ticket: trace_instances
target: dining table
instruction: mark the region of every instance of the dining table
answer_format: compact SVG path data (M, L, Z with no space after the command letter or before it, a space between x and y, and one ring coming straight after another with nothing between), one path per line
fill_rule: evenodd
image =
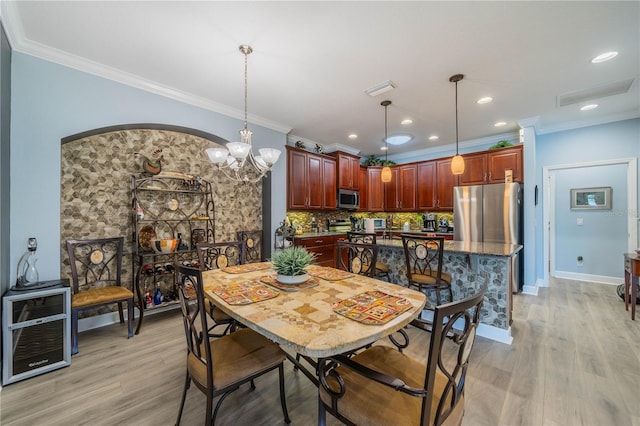
M350 352L371 344L403 328L420 314L426 302L426 297L423 293L394 284L332 268L313 265L308 268L309 280L300 284L281 284L268 261L212 270L203 272L203 284L205 296L223 311L243 325L255 331L283 347L289 359L298 368L317 386L319 381L314 372L304 368L298 361L300 356L312 360Z

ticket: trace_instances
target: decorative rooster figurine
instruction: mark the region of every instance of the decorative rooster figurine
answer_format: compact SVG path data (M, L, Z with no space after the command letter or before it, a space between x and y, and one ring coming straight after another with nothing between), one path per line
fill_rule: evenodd
M162 162L165 161L162 153L162 149L156 149L153 154L157 158L149 158L142 154L138 153L133 154L141 157L143 161L142 165L145 172L151 175L156 175L161 172Z

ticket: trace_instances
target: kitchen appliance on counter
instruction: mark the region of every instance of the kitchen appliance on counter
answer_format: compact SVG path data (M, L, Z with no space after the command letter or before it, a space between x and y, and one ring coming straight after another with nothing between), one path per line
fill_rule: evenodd
M449 232L449 223L447 219L448 218L443 217L438 220L438 232L445 233Z
M436 215L432 213L428 213L430 214L424 214L422 215L423 225L423 232L435 232L436 228Z
M522 185L518 183L503 183L499 184L454 187L454 240L459 241L482 242L514 244L523 244L523 229L522 224L523 216ZM512 258L511 273L512 291L515 293L523 289L523 249L517 255Z
M327 228L329 232L335 232L346 233L351 231L351 223L349 219L327 219Z

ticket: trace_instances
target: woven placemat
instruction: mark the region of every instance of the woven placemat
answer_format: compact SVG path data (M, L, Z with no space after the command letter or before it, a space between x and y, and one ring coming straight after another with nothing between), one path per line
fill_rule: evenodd
M210 289L227 303L231 305L245 305L273 298L279 295L278 291L264 284L257 279L253 280L240 281L227 284L218 285Z
M369 291L338 302L333 305L333 311L350 319L366 324L378 325L384 324L412 307L412 304L406 299L391 295L378 291Z

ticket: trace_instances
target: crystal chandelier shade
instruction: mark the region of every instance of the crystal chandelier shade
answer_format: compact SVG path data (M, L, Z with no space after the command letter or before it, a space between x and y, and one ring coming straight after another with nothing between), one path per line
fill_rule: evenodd
M248 55L253 51L251 47L247 45L242 45L238 47L244 58L244 127L240 132L240 141L227 143L226 148L220 147L209 148L205 150L208 157L213 164L230 179L240 182L258 182L270 171L279 158L281 151L274 148L263 148L258 150L260 155L254 156L252 148L252 143L251 139L252 133L248 128L247 124L248 110L247 106L248 94L247 74L248 62Z

